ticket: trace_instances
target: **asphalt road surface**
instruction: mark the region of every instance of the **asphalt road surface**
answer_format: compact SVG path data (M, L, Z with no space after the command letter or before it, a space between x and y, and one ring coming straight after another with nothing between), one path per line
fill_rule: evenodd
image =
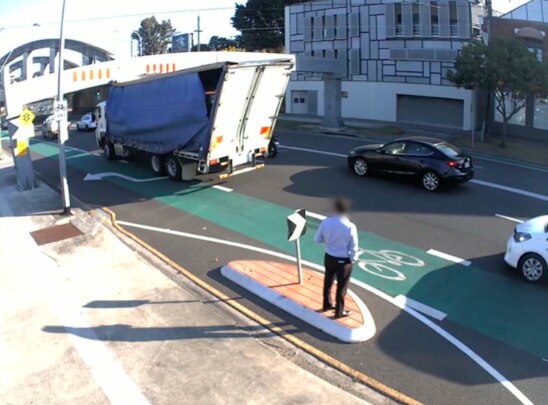
M488 160L476 159L476 181L433 194L425 191L415 182L384 176L358 178L347 169L345 157L348 150L364 142L351 138L319 136L302 133L279 133L282 148L276 159L269 159L264 169L236 176L223 183L207 177L192 183L177 183L155 178L144 162L106 161L97 150L93 133L71 133L68 154L69 181L72 195L90 207L106 206L114 210L130 231L210 283L285 329L356 369L419 401L430 404L490 403L495 404L548 403L548 282L536 285L525 284L503 261L503 251L515 225L512 219L521 220L548 213L548 170L533 166ZM361 247L364 251L354 272L352 289L368 306L376 322L377 334L372 340L361 344L342 344L258 299L221 277L219 268L232 259L269 259L269 255L252 250L256 248L292 254L293 246L286 241L285 217L295 209L305 208L317 217L309 220L309 230L302 240L303 259L322 264L322 247L313 243L312 237L322 215L329 215L330 198L341 195L349 196L355 204L352 219L358 226ZM31 146L35 169L49 183L58 184L57 146L37 138ZM423 304L422 312L402 309L396 304L407 298ZM226 245L226 241L242 243L246 248ZM89 174L98 175L100 180L84 180ZM195 236L207 236L209 240L197 240Z

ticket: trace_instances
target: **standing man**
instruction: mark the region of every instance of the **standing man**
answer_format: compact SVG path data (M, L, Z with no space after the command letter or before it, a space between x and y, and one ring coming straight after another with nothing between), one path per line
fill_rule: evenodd
M324 260L325 270L325 274L323 290L323 312L335 309L335 318L341 318L349 315L350 311L344 311L344 302L351 276L353 263L357 260L358 254L358 239L356 226L347 218L350 209L350 205L347 199L338 198L334 202L334 207L335 215L322 221L315 238L316 243L325 243L325 256ZM337 278L336 305L333 306L331 298L331 291L335 277Z

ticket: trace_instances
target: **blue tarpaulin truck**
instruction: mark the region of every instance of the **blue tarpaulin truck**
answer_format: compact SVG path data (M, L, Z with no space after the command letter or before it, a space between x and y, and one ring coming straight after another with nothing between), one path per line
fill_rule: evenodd
M204 174L224 168L225 176L241 172L240 166L246 165L245 171L259 166L257 159L266 155L277 118L294 64L293 58L244 63L217 63L160 75L146 76L138 80L124 83L110 83L107 101L99 104L96 111L97 119L96 139L107 159L126 158L138 153L146 155L152 169L157 176L167 174L172 180L191 180L198 174Z

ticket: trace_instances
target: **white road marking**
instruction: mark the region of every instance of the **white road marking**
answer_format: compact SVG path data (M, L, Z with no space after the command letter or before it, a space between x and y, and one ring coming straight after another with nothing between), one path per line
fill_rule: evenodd
M548 359L544 358L542 358L542 362L543 361L548 363Z
M129 164L130 162L126 160L119 160L120 163L125 164Z
M82 149L66 145L65 144L65 148L69 150L72 150L85 153L92 153L92 152ZM39 142L51 145L57 147L58 147L58 143L44 140L40 140Z
M93 174L89 173L85 176L84 181L93 181L102 180L106 177L116 177L124 179L132 182L139 183L152 182L166 179L169 178L165 176L163 177L156 177L144 179L140 179L114 172L105 172Z
M434 308L420 302L412 299L403 295L399 295L394 298L397 302L402 304L422 313L440 321L444 320L447 316L447 314Z
M228 192L232 192L233 190L233 189L226 187L218 185L215 185L211 187L221 191Z
M403 310L430 328L465 354L502 385L524 405L534 405L520 390L476 353L462 342L445 330L417 311L402 302L398 302L395 298L367 284L352 278L350 282L366 290ZM288 260L294 262L296 261L295 257L269 250L240 243L183 232L137 224L124 221L116 221L121 225L185 237L193 239L206 241L240 248ZM323 266L304 260L303 264L314 269L324 272Z
M306 211L306 216L309 217L317 219L321 221L325 220L327 217L323 215L314 213L315 212Z
M521 168L540 172L544 173L548 173L548 169L544 169L539 167L534 167L523 165L518 163L502 161L492 158L485 157L481 157L474 155L473 154L473 158L476 160L482 160L496 163L501 164L518 167Z
M469 182L476 184L513 193L516 194L529 197L548 202L548 196L536 193L531 192L524 190L506 186L484 181L474 179Z
M508 220L514 222L519 223L523 223L524 221L511 217L499 214L495 214L496 217Z
M285 146L286 145L282 146L280 144L280 148L298 151L303 151L313 153L326 155L346 158L347 156L343 154L341 154L330 152L323 151L311 149L297 147Z
M509 192L516 194L533 198L548 202L548 196L536 193L531 192L524 190L506 186L480 180L474 179L469 181L475 184L497 189ZM301 151L326 155L346 158L346 155L323 151L319 150L296 147L280 146L286 149L296 150ZM538 170L536 169L530 169L533 170Z
M429 254L455 263L460 264L464 266L470 266L471 262L461 258L448 254L432 249L431 249L426 252Z

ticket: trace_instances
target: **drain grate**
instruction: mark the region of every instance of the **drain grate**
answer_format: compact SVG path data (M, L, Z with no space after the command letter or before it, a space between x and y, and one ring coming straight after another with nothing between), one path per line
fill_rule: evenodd
M36 231L30 233L31 236L39 246L79 236L84 234L80 230L70 223L66 224L54 226Z

